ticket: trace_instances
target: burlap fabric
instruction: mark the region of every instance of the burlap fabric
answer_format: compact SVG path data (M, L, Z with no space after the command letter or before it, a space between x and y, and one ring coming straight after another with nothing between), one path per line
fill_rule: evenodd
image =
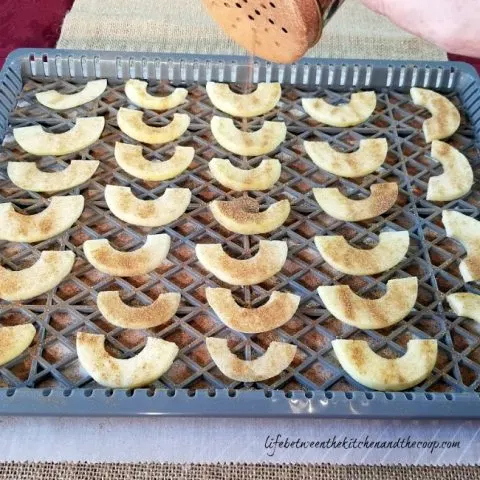
M256 480L261 479L272 480L276 479L289 480L394 480L472 480L480 478L480 467L436 467L372 466L294 465L289 464L269 465L262 464L252 465L206 465L192 464L188 465L166 464L94 464L78 463L74 464L64 463L60 464L50 463L0 463L0 480L8 479L23 480L165 480Z
M72 9L66 16L57 48L121 50L133 51L223 54L244 54L245 51L232 42L216 25L204 11L199 0L76 0ZM321 40L307 55L328 58L367 58L390 59L445 60L446 54L434 46L406 33L394 26L386 19L371 12L362 5L359 0L348 0L327 27Z

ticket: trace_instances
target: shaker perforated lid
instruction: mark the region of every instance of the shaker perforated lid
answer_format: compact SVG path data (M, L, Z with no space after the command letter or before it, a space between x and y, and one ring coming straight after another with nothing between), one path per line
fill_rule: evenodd
M318 0L202 0L210 14L229 36L253 54L268 60L280 63L290 63L302 57L308 49L314 45L320 37L323 23Z

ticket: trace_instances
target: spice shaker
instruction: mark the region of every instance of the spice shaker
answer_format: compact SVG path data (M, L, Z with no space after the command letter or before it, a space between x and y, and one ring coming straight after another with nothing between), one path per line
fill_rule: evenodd
M345 0L203 0L206 9L213 18L232 39L245 48L253 55L278 63L291 63L302 57L306 51L317 43L321 36L324 27L340 6Z

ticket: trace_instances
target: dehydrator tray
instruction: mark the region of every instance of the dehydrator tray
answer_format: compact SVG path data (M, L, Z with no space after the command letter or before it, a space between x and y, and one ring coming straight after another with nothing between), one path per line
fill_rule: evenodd
M38 124L57 134L73 126L76 116L105 116L106 126L101 139L90 148L73 155L37 159L41 168L52 170L65 167L71 159L99 159L100 167L89 183L62 194L82 194L86 200L85 212L73 227L58 237L34 245L0 242L0 263L15 270L31 265L43 250L73 250L77 260L71 275L53 291L25 303L0 303L1 326L32 322L38 332L29 350L0 369L0 414L85 415L148 415L406 417L480 417L480 325L451 313L444 295L458 291L480 292L478 283L464 284L457 265L466 252L458 242L447 238L441 220L442 209L455 209L478 219L480 203L478 141L480 137L480 85L475 70L462 63L423 64L392 62L306 59L286 67L257 60L250 67L246 58L183 55L23 49L10 54L0 75L0 197L30 214L42 210L50 196L23 191L9 181L6 170L8 160L34 160L13 141L12 128ZM280 81L284 92L277 109L263 116L238 123L255 130L265 120L284 120L288 129L287 139L273 155L283 163L281 179L270 192L251 192L264 206L287 197L293 209L285 225L267 236L241 236L225 230L214 221L206 204L213 199L232 199L240 195L224 188L209 175L208 162L213 157L229 158L236 166L257 166L263 157L239 158L222 149L211 136L209 121L216 111L206 95L205 81L231 82L237 90L249 82ZM274 278L254 287L232 287L239 304L261 305L274 290L290 291L303 297L295 318L273 332L255 335L238 334L222 324L209 309L204 294L204 286L225 286L200 266L193 251L197 242L221 242L228 253L241 259L255 252L260 238L287 239L290 254L283 270ZM189 88L188 102L174 110L191 116L190 128L178 141L156 148L144 146L147 158L167 158L177 144L195 147L195 159L188 170L171 181L156 183L140 181L119 169L112 152L116 141L133 142L117 128L116 111L128 103L122 87L129 78L148 79L151 93L169 93L176 85ZM366 339L374 350L386 356L401 356L410 337L438 339L439 351L435 369L425 382L409 391L393 393L369 391L345 375L332 352L331 341L336 338ZM420 127L429 112L413 104L408 93L411 86L431 88L447 95L461 111L461 127L448 142L467 155L477 178L472 192L462 199L442 204L426 201L427 180L443 170L431 158ZM141 351L148 333L176 343L181 350L171 369L147 389L113 390L100 387L80 368L75 351L75 334L80 330L106 334L109 352L126 359ZM388 329L362 332L335 319L323 306L315 290L319 285L348 284L356 292L373 299L383 294L388 279L417 275L420 290L415 308L404 320ZM336 272L323 261L314 245L314 235L342 235L356 245L374 244L380 232L409 229L411 241L407 257L393 270L374 276L353 277ZM187 213L165 228L145 229L125 224L110 213L103 198L106 184L129 185L141 199L157 198L168 186L188 187L193 195ZM147 276L119 279L98 273L86 260L81 247L86 239L107 238L116 248L127 250L141 246L147 233L167 232L173 240L167 262ZM290 368L270 381L251 384L235 382L222 375L208 355L204 338L211 336L227 338L233 351L246 360L262 354L273 339L297 344L299 350ZM318 169L304 152L303 139L327 140L336 148L351 152L360 139L386 137L390 145L387 160L378 172L356 180L342 179ZM181 306L171 322L149 331L126 331L103 320L96 307L96 294L103 290L119 290L131 305L146 304L162 292L182 292ZM312 196L311 187L336 186L356 199L367 195L370 184L395 180L399 185L398 203L381 217L359 223L339 222L322 212ZM360 89L375 89L378 98L376 112L362 125L347 129L321 126L306 115L301 106L301 96L319 95L335 103ZM93 78L108 78L108 88L99 100L60 114L44 107L34 100L37 92L56 88L67 94ZM150 125L162 125L172 120L173 110L161 114L147 110L144 117Z

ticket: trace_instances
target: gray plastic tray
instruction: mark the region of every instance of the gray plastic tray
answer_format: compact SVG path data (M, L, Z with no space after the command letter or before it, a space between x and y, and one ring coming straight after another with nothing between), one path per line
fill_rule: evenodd
M472 321L454 316L444 301L445 293L464 290L480 293L477 283L464 285L457 266L465 251L457 242L447 238L440 220L442 208L454 208L478 218L480 201L478 183L479 161L476 143L480 137L480 85L474 69L462 63L409 64L400 62L303 60L296 65L282 66L256 61L251 70L245 58L24 49L10 55L0 76L0 138L4 139L0 157L0 196L32 214L45 206L48 196L19 190L6 177L6 160L34 160L18 147L11 136L12 127L39 124L56 133L71 127L76 116L103 115L108 122L101 140L92 147L75 155L37 160L46 169L63 168L71 158L99 159L102 165L90 182L65 194L84 194L87 206L81 218L65 235L31 246L0 241L0 263L14 269L30 265L44 249L71 249L78 257L72 274L55 290L28 303L0 303L0 317L2 325L33 322L39 332L30 350L0 369L0 414L103 415L151 415L407 417L480 417L480 327ZM239 194L225 190L208 174L208 161L214 156L230 158L234 163L257 165L262 157L241 160L226 152L213 141L208 124L214 111L203 86L207 80L237 83L279 80L283 85L283 97L276 110L248 122L251 127L260 126L265 119L283 119L288 125L287 139L274 156L282 160L282 180L268 193L251 193L264 204L286 197L292 202L292 214L284 226L268 237L289 242L289 258L280 275L258 286L233 289L238 302L259 305L276 289L289 290L303 296L298 314L283 327L267 334L243 335L231 331L214 317L205 301L203 287L222 284L200 267L194 255L195 242L222 241L230 253L239 256L254 252L260 236L243 237L224 230L213 221L206 205L212 198L233 198ZM189 170L170 182L148 183L131 177L120 169L112 156L115 140L131 142L116 126L117 109L128 104L122 84L131 77L150 79L152 92L167 92L179 84L189 88L189 102L175 110L190 114L192 121L188 132L175 143L158 148L144 148L150 158L166 158L176 143L193 146L197 153ZM407 91L412 86L422 86L446 93L462 112L461 128L449 141L467 155L474 168L477 184L467 197L442 205L425 201L428 178L442 171L431 159L420 128L428 112L412 104ZM402 355L409 337L434 338L439 342L439 358L431 377L411 391L396 393L371 392L344 375L329 345L335 337L366 339L374 349L388 356ZM74 344L78 329L106 334L110 350L125 359L141 350L147 333L178 343L181 352L170 371L149 388L130 391L102 389L79 367ZM315 290L319 284L345 283L364 296L381 296L388 279L416 275L420 282L417 305L404 321L386 330L361 332L334 319L322 305ZM410 229L411 247L406 259L394 270L372 277L353 277L339 274L324 263L313 244L315 234L342 234L355 244L372 244L382 230ZM170 185L191 187L193 195L188 213L164 229L149 230L130 226L112 217L102 197L105 184L130 185L140 198L154 198ZM173 238L168 262L151 275L119 280L98 273L86 261L80 245L87 239L104 237L125 251L140 246L146 233L165 231ZM262 353L275 338L299 345L294 363L283 374L265 383L245 384L229 380L219 372L204 349L206 336L228 337L233 351L247 359ZM317 138L330 141L337 149L354 149L359 139L386 136L390 146L387 161L379 172L355 181L335 177L316 168L303 151L302 140ZM117 289L134 304L142 304L164 291L182 291L182 305L169 324L146 332L115 329L100 317L94 301L98 290ZM401 190L397 204L382 217L354 224L333 220L320 210L310 193L313 186L337 186L354 196L365 197L372 182L397 181ZM319 126L302 111L300 97L307 95L324 95L335 103L357 89L376 89L378 96L377 109L367 123L348 129ZM36 103L34 94L41 90L56 88L68 93L91 78L108 78L109 86L102 98L72 111L57 114ZM167 123L174 111L163 114L147 111L146 118L152 126Z

